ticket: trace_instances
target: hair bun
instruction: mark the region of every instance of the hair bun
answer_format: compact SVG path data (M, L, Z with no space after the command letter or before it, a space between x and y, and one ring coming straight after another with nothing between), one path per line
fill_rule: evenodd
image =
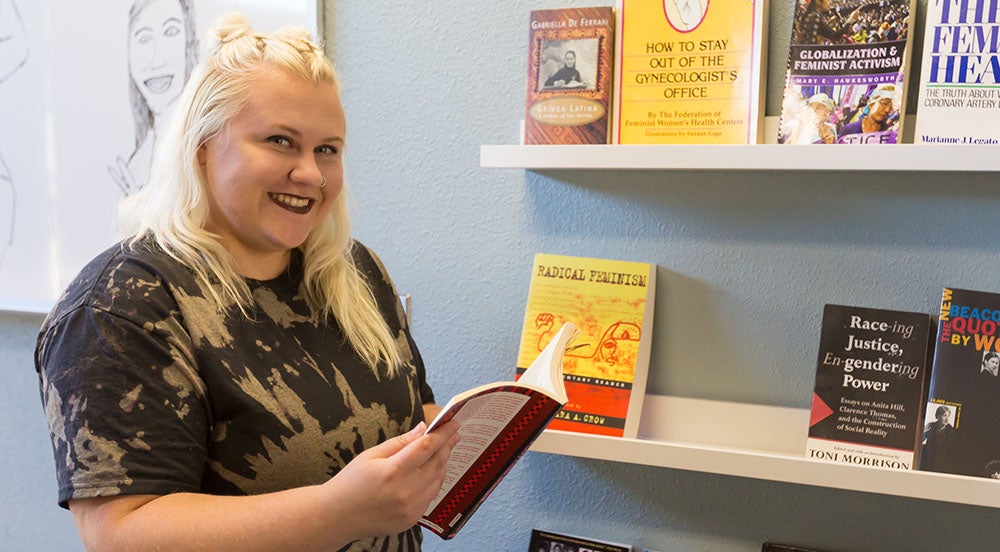
M214 37L218 44L224 44L244 37L253 35L254 31L248 19L242 14L235 12L229 12L218 19L209 32L210 36Z

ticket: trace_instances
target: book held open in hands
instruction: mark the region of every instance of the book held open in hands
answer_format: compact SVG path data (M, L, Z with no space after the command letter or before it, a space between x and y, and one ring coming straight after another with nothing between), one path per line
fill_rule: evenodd
M439 493L418 523L445 539L452 539L567 401L562 368L563 355L576 333L576 327L567 321L516 382L508 381L486 384L461 393L452 398L428 427L428 432L453 419L460 424L459 439L448 460L445 480Z

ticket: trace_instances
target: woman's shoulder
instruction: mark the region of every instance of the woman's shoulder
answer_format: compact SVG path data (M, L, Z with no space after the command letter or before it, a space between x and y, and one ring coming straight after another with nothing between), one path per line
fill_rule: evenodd
M134 241L125 241L115 244L93 258L69 284L53 309L49 319L57 319L61 315L82 307L86 307L109 312L126 312L140 303L149 305L165 301L172 292L169 288L180 286L185 287L194 282L190 272L183 264L169 255L149 239Z
M395 285L380 257L370 248L359 241L353 240L351 254L356 268L372 289L378 295L379 291L393 298L397 295Z
M369 280L373 277L378 276L388 280L388 274L383 263L375 252L359 240L355 239L352 243L351 250L351 255L356 267Z

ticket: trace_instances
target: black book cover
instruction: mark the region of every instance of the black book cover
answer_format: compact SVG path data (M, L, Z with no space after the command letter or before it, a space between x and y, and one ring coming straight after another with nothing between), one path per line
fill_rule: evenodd
M1000 358L1000 293L943 288L941 306L921 450L920 469L982 477L1000 477L1000 377L998 371Z
M583 537L533 529L529 546L529 552L632 552L633 548L631 545L611 542Z
M846 464L901 470L916 469L915 457L918 447L930 363L931 319L930 314L828 304L824 309L807 445L807 456L814 459Z

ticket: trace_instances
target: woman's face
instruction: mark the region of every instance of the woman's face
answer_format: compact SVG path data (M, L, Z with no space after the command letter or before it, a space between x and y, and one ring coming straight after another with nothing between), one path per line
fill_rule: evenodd
M832 115L832 111L822 104L818 103L811 103L810 106L813 112L813 120L818 122L823 121L829 120L831 115Z
M333 205L343 186L342 152L345 138L345 117L336 88L331 84L315 84L275 69L263 69L251 82L252 95L237 115L199 149L198 158L207 183L210 207L207 229L221 235L226 248L235 258L244 276L260 279L273 277L287 265L288 251L300 246L331 212Z
M985 363L990 370L996 372L1000 367L1000 357L996 356L992 356L987 359Z
M149 0L130 24L129 35L129 70L133 82L145 99L154 115L164 114L179 95L184 84L186 67L187 35L184 13L178 0Z
M892 113L893 109L892 98L882 98L870 105L870 114L873 119L880 122L885 121L888 116Z

